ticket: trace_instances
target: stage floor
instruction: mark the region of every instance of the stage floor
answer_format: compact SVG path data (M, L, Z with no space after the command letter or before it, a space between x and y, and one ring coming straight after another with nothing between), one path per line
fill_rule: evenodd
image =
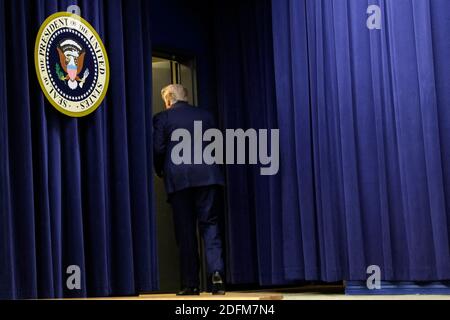
M304 293L295 294L291 293L287 294L259 293L244 293L235 292L231 293L228 293L224 296L212 296L209 294L203 294L197 297L178 297L172 294L160 295L145 295L137 297L134 299L143 300L246 300L250 301L257 300L338 300L450 300L450 296L440 295L383 295L377 296L373 295L369 296L348 296L344 294L336 294Z
M287 294L283 295L265 294L237 293L232 293L221 297L216 296L212 296L208 294L201 295L197 297L178 297L173 294L165 294L145 295L133 297L126 297L92 298L89 300L241 300L252 301L259 300L263 301L274 300L282 300L286 301L291 300L450 300L450 296L438 295L391 295L369 296L347 296L343 294L338 295L338 294L329 295L325 294Z
M152 294L133 297L118 297L100 298L88 299L91 300L169 300L237 300L254 301L259 300L263 301L276 300L282 300L286 301L291 300L370 300L450 300L450 296L440 295L383 295L361 296L348 296L344 294L328 294L314 293L284 294L262 293L234 292L232 293L228 293L224 296L214 296L205 293L195 297L179 297L174 294Z
M450 295L383 295L349 296L344 294L344 288L340 286L308 286L310 287L292 288L282 288L263 291L241 291L227 292L226 295L212 295L209 293L203 293L198 296L177 296L174 294L164 294L160 293L150 294L144 294L134 297L122 297L100 298L97 299L130 300L250 300L339 300L450 300Z
M198 296L177 296L174 294L150 294L140 295L137 299L152 300L283 300L283 295L279 293L263 292L228 292L224 295L212 295L209 293L202 293Z

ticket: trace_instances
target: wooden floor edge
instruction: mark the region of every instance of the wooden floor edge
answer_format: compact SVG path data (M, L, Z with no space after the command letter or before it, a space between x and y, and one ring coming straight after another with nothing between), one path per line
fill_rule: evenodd
M232 293L228 293L225 295L212 295L207 293L203 293L198 296L177 296L174 294L143 294L139 295L138 299L153 300L283 300L283 294L265 293L240 293L234 292Z

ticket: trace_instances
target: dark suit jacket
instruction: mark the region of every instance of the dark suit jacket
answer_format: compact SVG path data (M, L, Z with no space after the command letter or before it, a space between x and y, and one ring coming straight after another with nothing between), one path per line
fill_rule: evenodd
M193 157L194 150L193 146L194 134L194 121L202 121L202 128L203 132L210 128L214 128L215 124L213 115L205 109L194 107L184 102L179 102L171 106L171 108L157 114L153 118L154 136L154 164L157 175L164 178L166 190L168 194L191 187L214 185L224 185L224 180L221 166L215 164L211 165L203 164L194 164ZM171 136L173 131L180 128L186 129L191 133L192 147L192 151L191 164L174 164L171 159L171 154L173 147L179 143L178 141L171 142Z

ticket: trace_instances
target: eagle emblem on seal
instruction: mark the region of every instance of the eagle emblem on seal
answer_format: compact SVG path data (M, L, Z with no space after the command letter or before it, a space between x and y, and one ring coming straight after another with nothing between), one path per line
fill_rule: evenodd
M57 47L57 49L59 56L59 63L56 64L56 73L61 81L67 82L68 87L73 90L77 89L78 87L82 88L89 75L89 69L86 69L81 77L83 70L86 53L83 47L77 42L71 39L66 39L61 41Z

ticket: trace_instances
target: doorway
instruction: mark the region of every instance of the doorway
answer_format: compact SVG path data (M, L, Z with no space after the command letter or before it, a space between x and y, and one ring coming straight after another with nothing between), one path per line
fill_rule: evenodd
M178 250L175 238L173 220L171 207L167 202L167 195L165 191L163 180L154 175L155 203L157 223L158 257L160 281L160 292L172 292L177 291L180 287L180 270ZM188 91L189 100L187 101L192 105L197 105L196 74L195 59L154 52L152 56L152 102L153 114L159 113L165 109L164 103L161 97L161 89L170 84L182 84Z
M160 53L153 53L152 60L153 102L153 115L165 109L163 100L162 102L160 91L163 87L169 84L181 84L189 90L188 94L189 98L188 102L192 105L196 105L197 103L196 76L195 59L189 58L181 58L171 55L171 56Z

